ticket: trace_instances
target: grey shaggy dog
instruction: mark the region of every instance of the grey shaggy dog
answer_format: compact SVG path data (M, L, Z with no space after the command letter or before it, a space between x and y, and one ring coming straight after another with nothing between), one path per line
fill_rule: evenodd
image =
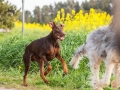
M78 68L79 62L82 58L83 56L87 56L89 60L90 66L91 71L93 75L92 80L92 85L94 90L103 90L104 87L107 87L110 83L110 81L111 75L114 69L114 73L116 77L115 81L114 79L111 84L112 88L116 89L116 88L120 87L120 54L119 49L120 51L120 46L117 40L116 34L115 30L114 30L109 26L103 26L92 32L87 36L86 43L80 46L75 52L74 57L73 55L71 62L70 60L70 64L74 69ZM102 79L99 79L99 74L100 64L102 60L105 62L105 68L106 66L105 72Z

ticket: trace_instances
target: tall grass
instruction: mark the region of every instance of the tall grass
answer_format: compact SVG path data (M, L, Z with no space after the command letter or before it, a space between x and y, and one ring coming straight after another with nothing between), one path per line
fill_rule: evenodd
M1 53L0 61L0 65L4 65L6 69L7 68L14 67L20 68L23 68L23 64L22 60L23 52L24 54L25 45L30 43L30 42L43 36L44 36L46 35L42 33L44 32L37 31L37 34L36 31L33 31L30 35L29 31L28 33L27 32L25 36L23 36L17 33L15 34L13 34L9 37L5 39L2 42L0 46L0 55ZM61 43L61 53L63 57L64 59L65 57L65 59L68 63L70 59L76 47L77 47L86 41L85 40L86 35L84 32L84 35L82 31L81 33L71 32L73 33L67 32L67 34L64 41L59 43ZM55 62L52 63L55 64L54 67L55 65L58 66L54 63L57 63ZM45 33L49 34L49 30L48 32ZM29 32L29 35L28 34ZM35 35L32 35L33 34Z

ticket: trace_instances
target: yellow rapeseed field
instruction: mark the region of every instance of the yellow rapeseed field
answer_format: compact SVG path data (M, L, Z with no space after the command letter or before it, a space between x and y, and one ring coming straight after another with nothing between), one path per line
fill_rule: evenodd
M65 16L65 12L63 8L59 11L58 11L56 16L54 20L54 22L64 24L65 26L65 28L63 29L68 30L92 30L100 26L107 25L109 24L111 20L111 16L105 12L99 13L97 13L92 7L89 12L90 13L87 13L83 14L83 10L80 10L77 14L74 9L73 11L72 9L71 13L73 14L67 13ZM51 29L48 24L43 24L43 25L36 23L25 23L25 30L51 30ZM22 23L20 21L16 21L15 23L15 27L20 28L22 27Z

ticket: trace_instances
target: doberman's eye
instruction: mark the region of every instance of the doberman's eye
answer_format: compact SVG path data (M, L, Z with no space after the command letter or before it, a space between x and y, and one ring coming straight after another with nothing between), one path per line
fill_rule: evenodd
M62 30L59 30L62 28L57 28L56 27L55 32L58 33Z
M58 32L61 30L57 29L55 30Z

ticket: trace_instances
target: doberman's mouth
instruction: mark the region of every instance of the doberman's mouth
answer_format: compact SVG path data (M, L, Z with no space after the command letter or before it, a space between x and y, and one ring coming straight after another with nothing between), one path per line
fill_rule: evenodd
M58 39L62 41L64 40L64 37L58 36L57 37Z

